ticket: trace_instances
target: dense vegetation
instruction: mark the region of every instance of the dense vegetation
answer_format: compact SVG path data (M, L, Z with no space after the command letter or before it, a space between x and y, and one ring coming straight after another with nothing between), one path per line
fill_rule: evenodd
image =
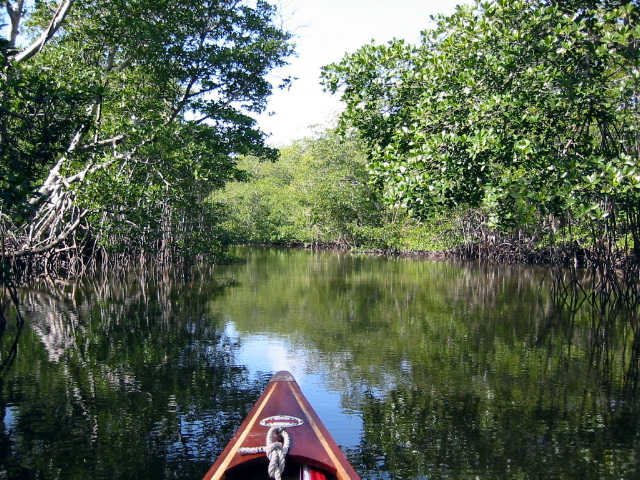
M330 129L282 149L280 160L274 163L265 163L254 157L246 157L238 165L249 175L246 183L230 183L223 189L215 193L212 198L228 216L221 226L234 242L265 243L298 243L332 245L337 247L391 250L446 250L463 242L463 216L434 217L427 224L412 218L406 210L383 204L378 192L370 185L366 154L362 143L352 136L346 136Z
M78 270L89 253L156 254L164 261L205 253L219 253L221 245L232 242L318 242L373 249L448 251L468 257L515 261L552 261L559 265L593 266L603 278L617 278L616 269L623 269L625 284L633 286L640 257L640 174L637 169L640 117L638 106L640 9L636 1L545 2L538 0L503 0L460 7L452 17L437 17L435 29L425 31L418 46L397 40L385 45L367 45L323 70L326 89L342 95L345 106L338 131L329 130L280 150L281 161L273 163L279 153L266 145L250 114L262 110L272 86L264 77L291 53L290 36L274 25L275 8L264 2L216 1L173 5L145 0L96 2L67 0L58 4L37 1L29 12L22 1L5 2L10 20L8 37L0 46L2 52L0 96L2 148L0 153L1 215L4 260L47 270L52 264ZM17 32L25 32L31 46L23 48Z
M343 155L337 142L323 153L314 152L313 145L326 144L324 136L287 153L305 162L315 162L310 177L291 168L291 182L284 181L285 188L272 197L275 212L289 211L288 217L261 217L274 226L270 234L255 231L258 237L289 240L293 231L299 240L345 240L363 245L434 250L455 246L455 254L513 261L544 261L560 265L591 266L596 277L624 297L636 286L640 251L640 172L637 165L640 148L640 7L636 1L549 2L534 0L502 0L461 7L451 17L438 16L436 28L424 32L419 46L396 40L384 45L369 44L323 70L325 88L341 95L346 107L339 124L350 145L357 139L364 154L349 160L358 162L359 175L355 184L347 181L352 163L326 174ZM342 200L349 194L333 195L322 186L329 180L334 189L351 187L361 205L371 214L354 217ZM309 213L317 205L325 211L335 208L346 216L331 216L338 227L326 229L327 220ZM263 186L271 173L265 169L259 174ZM292 207L284 209L281 202L286 200ZM426 238L414 232L431 232ZM295 186L305 181L305 190ZM270 180L274 192L278 183Z
M237 221L231 222L244 239L266 241L344 241L350 244L382 247L436 249L457 244L521 239L531 249L572 245L576 261L595 264L615 264L625 252L640 257L640 174L637 169L640 117L638 109L640 10L635 2L564 2L558 5L528 0L483 3L462 7L452 17L439 17L436 29L425 31L420 45L410 45L400 40L381 46L370 44L323 71L328 90L340 92L347 108L341 118L342 139L329 131L283 150L281 166L261 165L247 159L254 180L243 188L234 186L225 193ZM423 226L429 232L442 226L442 218L447 218L445 245L428 238L418 242L406 242L407 232Z
M217 214L203 201L212 190L241 175L236 166L237 156L249 154L274 160L278 151L268 147L251 114L262 111L273 87L266 76L291 53L290 35L277 26L276 8L263 1L222 0L175 2L140 0L33 2L19 0L0 3L8 12L7 38L0 43L0 191L0 228L3 240L3 258L24 269L34 267L44 271L62 266L72 272L81 270L87 256L100 252L155 253L167 260L177 254L189 256L218 251Z
M436 29L425 31L418 46L398 40L382 46L368 45L323 70L327 89L341 93L346 106L342 119L344 128L354 128L366 146L372 180L388 203L406 208L418 218L427 219L433 213L461 207L480 212L495 232L528 236L549 247L568 242L577 244L595 266L615 266L617 253L632 252L635 265L640 258L640 173L636 167L640 148L638 96L640 77L640 8L636 1L549 2L534 0L501 0L462 7L451 18L439 17Z

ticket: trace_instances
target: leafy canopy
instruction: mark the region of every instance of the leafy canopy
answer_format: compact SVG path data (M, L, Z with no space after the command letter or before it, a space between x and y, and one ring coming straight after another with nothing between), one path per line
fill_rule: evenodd
M353 126L368 146L370 175L388 202L405 205L421 218L437 210L458 205L489 208L495 222L506 228L535 220L540 215L604 217L615 212L637 217L640 205L640 173L637 169L640 120L638 108L640 12L637 2L548 2L536 0L500 0L461 7L451 17L438 16L436 29L423 32L421 44L414 46L397 39L386 45L367 45L335 64L324 67L324 87L335 93L340 92L347 107L342 118L343 126Z
M5 147L0 152L0 182L2 186L17 185L15 194L5 199L4 209L19 206L27 199L40 210L25 221L44 225L42 207L60 201L59 192L74 193L69 201L87 212L94 236L126 224L129 240L154 230L156 240L194 228L185 218L201 215L197 206L208 193L239 174L235 166L237 156L248 154L274 159L279 153L266 145L265 138L252 115L263 110L274 86L268 76L293 52L290 34L277 26L277 9L263 0L205 0L178 2L163 0L39 1L25 11L23 18L12 16L12 27L22 20L22 30L35 42L50 29L54 33L35 50L17 47L26 41L9 37L2 45L0 81L0 134ZM22 2L3 2L11 13Z
M245 169L249 182L231 183L213 196L213 200L224 204L230 215L225 225L239 242L338 242L343 244L358 245L372 241L372 232L382 227L384 215L367 185L367 174L361 146L354 138L342 137L332 130L328 130L314 137L301 140L282 150L281 160L274 163L261 162L254 157L245 157L238 166Z

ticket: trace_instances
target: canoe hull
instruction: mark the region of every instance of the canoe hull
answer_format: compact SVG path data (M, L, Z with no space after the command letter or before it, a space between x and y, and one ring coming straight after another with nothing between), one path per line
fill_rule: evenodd
M264 472L268 461L264 453L247 454L242 452L240 448L251 448L265 446L267 433L272 426L283 426L290 437L290 445L286 460L287 465L306 465L327 473L339 480L359 480L360 478L337 445L301 391L293 376L289 372L284 371L274 374L265 390L227 446L202 480L213 480L232 479L234 473L247 468L255 468L259 465L265 465Z

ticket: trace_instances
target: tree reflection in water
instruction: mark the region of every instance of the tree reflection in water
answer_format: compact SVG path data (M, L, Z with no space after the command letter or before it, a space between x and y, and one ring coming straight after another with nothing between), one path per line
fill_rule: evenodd
M6 266L0 267L0 376L5 368L10 367L15 359L19 340L24 324L24 319L22 315L17 289L8 271ZM15 329L10 336L14 339L8 343L3 341L10 318L15 318Z
M268 379L271 365L240 364L238 352L254 338L277 342L280 364L292 357L305 375L320 379L327 396L339 396L339 406L362 422L362 431L339 432L348 455L363 478L379 479L466 478L630 478L638 472L640 418L637 397L640 343L636 315L598 315L584 308L571 312L558 309L540 284L544 272L533 269L430 262L277 249L244 249L248 262L176 276L175 272L131 272L86 279L83 283L24 291L27 320L14 364L0 375L0 478L201 478L256 399ZM334 426L336 419L322 418ZM10 335L4 337L5 353Z
M483 372L487 380L466 388L453 387L447 391L446 379L436 376L410 388L400 387L383 396L367 393L363 403L364 431L360 447L350 452L360 466L360 473L367 478L379 478L381 471L392 472L392 478L537 478L612 479L627 478L640 470L639 450L640 404L637 393L640 358L640 331L637 317L590 312L588 327L575 313L549 323L527 342L515 347L517 356L537 358L526 368L513 367L511 373L497 370L495 362ZM510 376L530 376L535 381L515 384ZM528 391L518 391L525 383L531 385Z
M234 365L234 351L238 347L217 328L215 320L204 318L207 303L233 284L229 281L222 282L200 275L185 289L185 283L165 274L131 272L117 276L87 279L81 284L59 285L53 290L48 286L23 292L28 328L20 340L17 362L0 377L0 478L200 478L222 449L263 388L264 379L250 380L245 367Z

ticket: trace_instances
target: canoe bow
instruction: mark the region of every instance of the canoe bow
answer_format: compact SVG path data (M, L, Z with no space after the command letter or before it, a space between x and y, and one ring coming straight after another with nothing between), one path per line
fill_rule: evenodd
M304 395L291 373L281 370L271 378L266 388L226 447L202 480L224 480L228 471L252 462L265 461L265 453L247 454L240 452L241 448L252 448L264 446L266 435L272 425L282 425L286 430L290 438L290 446L286 459L301 465L305 465L322 470L335 476L337 480L360 480L360 478L337 445Z

